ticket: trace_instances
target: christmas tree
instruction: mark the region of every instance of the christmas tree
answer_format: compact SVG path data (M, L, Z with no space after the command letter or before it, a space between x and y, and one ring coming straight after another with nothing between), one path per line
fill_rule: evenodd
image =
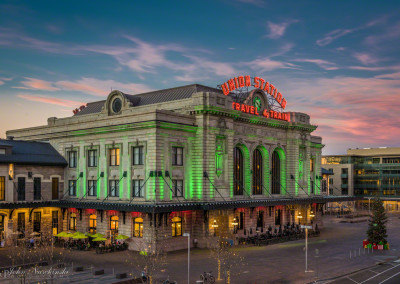
M387 216L386 216L384 208L383 203L379 198L375 198L372 204L372 217L369 221L369 224L367 232L368 240L370 243L381 244L385 244L387 243L386 239L387 237L386 228Z

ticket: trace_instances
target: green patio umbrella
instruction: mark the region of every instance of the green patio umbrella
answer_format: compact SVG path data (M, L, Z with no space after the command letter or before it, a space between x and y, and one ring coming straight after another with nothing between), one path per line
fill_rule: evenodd
M115 239L119 240L128 239L129 237L125 235L118 235Z
M97 233L91 236L94 238L104 238L105 236L103 234Z
M73 236L81 235L85 235L81 232L77 231L74 233L73 232Z
M89 233L91 232L86 232L85 235L89 237L93 237L93 234Z
M71 233L67 233L65 237L72 238L73 238L74 235Z
M74 236L73 235L73 239L84 239L89 238L85 235L83 234L79 234Z
M98 237L94 239L92 240L97 242L98 241L106 241L107 239L102 237Z
M56 235L54 236L59 237L67 237L68 233L66 232L61 232Z

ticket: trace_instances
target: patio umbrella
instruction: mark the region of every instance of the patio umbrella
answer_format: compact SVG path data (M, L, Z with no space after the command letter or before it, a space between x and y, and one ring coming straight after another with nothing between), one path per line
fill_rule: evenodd
M115 239L119 240L128 239L129 237L125 235L118 235Z
M93 234L89 233L91 232L86 232L85 235L89 237L93 237Z
M84 239L89 238L83 234L79 234L74 236L73 235L73 239Z
M68 233L66 232L61 232L56 235L54 236L59 237L67 237Z
M74 236L81 235L83 235L83 233L78 231L74 232L76 233L73 233Z
M29 235L33 236L36 235L40 235L40 233L36 232L34 232Z
M107 239L102 237L98 237L94 239L92 240L97 242L98 241L106 241Z
M104 238L105 236L103 234L97 233L91 236L94 238Z
M72 238L73 236L73 234L71 233L67 233L65 237Z

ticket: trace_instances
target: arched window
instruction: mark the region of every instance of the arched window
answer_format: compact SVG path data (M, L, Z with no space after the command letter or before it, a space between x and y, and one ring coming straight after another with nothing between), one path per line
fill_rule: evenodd
M89 216L89 231L91 234L95 234L96 233L97 225L97 216L93 214Z
M71 213L70 215L69 228L71 230L76 230L76 215L75 213Z
M135 218L134 220L133 229L134 227L133 233L134 237L142 238L143 236L143 218Z
M172 220L172 237L181 236L182 236L182 218L180 217L174 217Z
M243 195L244 177L244 170L243 155L241 150L237 147L235 147L234 150L234 195Z
M263 169L262 165L263 161L261 153L259 149L256 149L253 153L253 194L256 195L258 194L262 194L263 180Z
M114 234L118 233L118 227L119 217L114 215L110 217L110 228L112 235L116 235Z
M271 193L274 194L280 194L280 190L281 174L280 175L281 169L281 163L278 152L276 151L274 151L272 155L272 165L271 170L272 174L271 179L272 186Z

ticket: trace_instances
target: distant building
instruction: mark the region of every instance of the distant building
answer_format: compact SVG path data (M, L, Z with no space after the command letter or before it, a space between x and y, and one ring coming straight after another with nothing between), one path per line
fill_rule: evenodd
M346 155L330 155L322 157L322 163L325 168L332 170L334 174L331 178L333 190L344 194L365 197L363 201L358 201L357 204L365 208L369 207L367 198L379 196L383 200L387 210L399 210L400 192L400 147L381 147L379 148L349 149Z

